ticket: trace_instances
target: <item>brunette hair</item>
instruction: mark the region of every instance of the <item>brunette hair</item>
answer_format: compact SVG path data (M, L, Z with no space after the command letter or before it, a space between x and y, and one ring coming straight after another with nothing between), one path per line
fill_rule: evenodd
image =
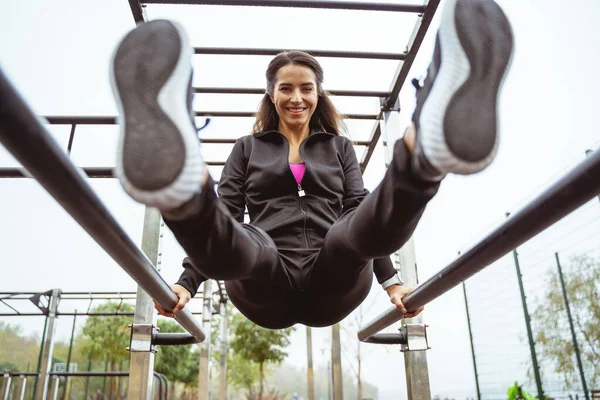
M265 73L267 82L266 92L259 106L252 132L253 134L278 129L279 118L274 105L271 100L274 89L276 79L276 75L279 69L289 64L305 66L309 68L316 74L317 84L318 103L309 123L310 130L318 130L327 132L335 135L339 135L346 130L343 120L343 115L338 112L332 102L327 92L323 90L322 86L324 78L323 69L315 58L311 55L305 52L297 51L287 51L279 54L272 59Z

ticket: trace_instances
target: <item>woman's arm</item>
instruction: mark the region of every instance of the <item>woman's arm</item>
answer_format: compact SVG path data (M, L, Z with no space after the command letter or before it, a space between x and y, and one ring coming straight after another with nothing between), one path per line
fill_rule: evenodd
M244 156L243 145L242 141L238 139L235 143L233 148L224 166L218 186L217 191L220 199L227 207L233 218L239 222L243 222L245 207L245 197L244 193L245 187L247 161Z

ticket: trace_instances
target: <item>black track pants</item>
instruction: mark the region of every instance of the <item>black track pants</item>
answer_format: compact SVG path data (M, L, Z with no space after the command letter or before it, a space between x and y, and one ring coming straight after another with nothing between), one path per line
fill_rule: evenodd
M394 158L380 185L352 211L345 214L331 227L320 250L314 253L308 284L304 290L293 290L284 268L285 257L280 254L271 238L258 228L235 221L213 190L204 190L201 195L202 208L196 215L181 221L165 221L194 264L202 274L214 279L225 280L228 294L233 303L247 318L264 327L276 329L302 323L311 326L326 326L339 322L363 302L370 290L373 276L371 259L388 256L401 247L411 236L428 202L437 192L439 184L424 182L414 177L409 168L410 156L402 139L394 147ZM206 187L212 187L210 179Z

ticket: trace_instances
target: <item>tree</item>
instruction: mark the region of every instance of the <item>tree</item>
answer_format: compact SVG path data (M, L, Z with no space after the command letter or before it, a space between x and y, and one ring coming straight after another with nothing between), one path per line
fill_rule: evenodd
M183 383L187 386L196 381L199 364L199 351L194 351L195 347L191 346L159 346L155 359L155 370L160 373L164 374L171 382L178 382ZM161 332L185 332L181 325L174 321L169 320L160 319L157 324Z
M356 333L365 324L370 311L377 302L379 295L372 298L369 302L365 302L348 317L343 322L342 328L347 335L347 339L342 347L343 353L346 357L349 366L356 378L357 390L357 400L362 400L364 397L362 374L362 363L365 357L361 344L362 342L357 339Z
M589 387L597 387L600 383L600 260L585 255L572 258L569 263L563 266L563 273L567 295L570 307L581 357L587 381ZM562 289L558 275L554 270L546 279L546 292L532 315L535 323L539 328L535 337L537 350L541 359L552 364L556 373L562 375L567 388L571 388L573 382L579 382L579 373L575 356L573 340L570 330L556 323L557 315L565 309Z
M115 371L115 367L118 363L129 360L129 354L126 349L129 345L130 335L130 330L127 325L132 323L132 318L125 316L91 316L87 318L82 330L83 340L80 350L89 360L95 360L104 359L110 366L110 371ZM133 306L130 304L121 304L114 302L109 302L93 307L92 312L103 313L133 312ZM110 381L111 390L118 399L116 391L116 382L111 376Z
M263 328L256 325L247 319L242 314L236 313L233 318L231 329L234 336L230 343L232 350L244 360L253 362L257 364L259 368L259 380L260 384L259 388L258 399L262 399L264 386L265 366L270 363L280 364L287 357L287 353L283 350L290 344L289 337L294 329L293 327L279 330L272 330Z
M227 358L226 357L227 368L227 383L236 389L241 390L246 390L249 394L253 394L255 383L259 381L260 377L258 364L243 358L228 345ZM220 318L212 318L211 333L211 349L212 366L215 376L220 373L221 355ZM234 338L233 324L236 312L230 301L224 304L227 308L228 343Z

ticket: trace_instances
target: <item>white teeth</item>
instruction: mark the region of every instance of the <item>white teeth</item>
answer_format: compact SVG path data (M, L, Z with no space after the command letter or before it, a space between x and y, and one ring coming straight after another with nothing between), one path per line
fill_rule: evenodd
M288 108L289 111L294 112L300 112L304 110L303 108L291 109L293 108Z

